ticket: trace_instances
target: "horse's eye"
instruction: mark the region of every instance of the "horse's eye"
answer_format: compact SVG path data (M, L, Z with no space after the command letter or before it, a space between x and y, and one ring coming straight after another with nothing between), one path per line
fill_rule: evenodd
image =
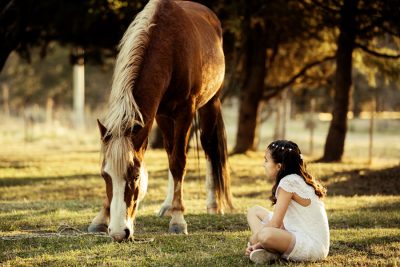
M133 163L131 163L128 165L127 172L127 177L128 177L134 180L137 180L139 176L139 173L138 168L135 168Z
M132 133L135 134L139 132L143 127L137 124L132 128Z

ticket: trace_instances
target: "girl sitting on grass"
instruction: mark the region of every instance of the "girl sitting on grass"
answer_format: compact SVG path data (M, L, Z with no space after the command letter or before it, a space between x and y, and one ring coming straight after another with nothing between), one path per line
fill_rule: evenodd
M285 140L279 140L271 143L266 150L264 165L267 177L275 180L270 199L275 206L273 213L260 206L254 206L248 210L247 218L252 234L246 250L246 253L254 263L265 263L282 257L288 260L301 261L317 261L326 258L328 254L330 238L328 220L324 205L321 199L326 193L326 189L316 181L307 171L299 148L295 143Z

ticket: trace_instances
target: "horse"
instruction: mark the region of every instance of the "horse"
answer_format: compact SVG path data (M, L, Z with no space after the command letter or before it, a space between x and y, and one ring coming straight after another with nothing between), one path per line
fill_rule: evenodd
M138 212L138 205L146 193L148 180L147 170L143 159L148 143L148 139L154 119L162 132L169 167L167 196L162 204L158 216L170 214L169 232L180 234L187 234L187 224L184 218L183 189L188 141L193 119L198 113L200 133L200 141L206 156L207 167L206 178L207 200L207 211L211 214L222 214L225 208L233 209L230 187L230 177L227 165L227 152L226 137L219 96L225 74L225 64L222 46L222 29L217 16L208 8L200 4L187 1L159 0L150 0L129 26L120 41L115 67L107 114L103 123L97 120L102 144L101 152L102 158L101 175L105 180L106 196L100 211L92 221L88 229L89 232L108 232L114 241L119 242L133 238L135 218Z

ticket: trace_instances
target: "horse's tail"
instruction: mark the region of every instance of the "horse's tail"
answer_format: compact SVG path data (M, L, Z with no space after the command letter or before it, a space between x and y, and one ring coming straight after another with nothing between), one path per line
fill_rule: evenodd
M227 147L226 134L223 120L221 110L217 116L216 129L212 141L213 143L211 147L216 150L211 153L210 158L212 163L213 169L217 173L214 176L214 181L216 185L217 191L217 199L220 204L227 206L231 209L233 209L231 190L230 187L231 183L230 174L228 166L228 158Z
M201 133L201 142L206 154L207 158L211 164L213 180L215 191L215 197L217 202L218 208L227 207L232 210L233 208L231 191L230 186L231 182L228 164L228 158L226 136L224 124L221 111L221 104L217 94L210 102L200 109L200 123L202 132Z

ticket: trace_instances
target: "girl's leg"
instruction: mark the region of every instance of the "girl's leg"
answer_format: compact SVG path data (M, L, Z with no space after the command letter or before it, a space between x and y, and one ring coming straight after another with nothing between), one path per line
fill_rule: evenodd
M248 209L247 217L247 220L251 230L252 234L250 238L250 243L253 244L255 243L255 237L256 235L261 229L269 220L273 213L264 208L260 206L254 206Z
M257 205L252 207L248 209L247 216L247 220L251 230L252 234L256 234L262 227L266 222L267 224L269 219L270 213L272 216L272 213L266 209L262 207Z
M285 230L271 227L264 227L256 234L255 239L260 242L263 248L269 251L281 254L289 254L293 248L295 241L295 236L289 232Z

